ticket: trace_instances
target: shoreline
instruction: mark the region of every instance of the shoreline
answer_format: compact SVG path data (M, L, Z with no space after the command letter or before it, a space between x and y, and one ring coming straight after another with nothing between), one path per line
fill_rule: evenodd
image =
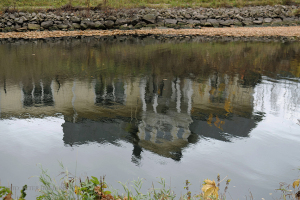
M215 28L189 29L171 29L173 28L135 30L96 30L74 31L42 31L20 32L16 32L0 33L0 42L4 43L9 42L9 43L21 40L55 40L78 39L87 38L85 37L100 39L107 39L107 37L114 39L118 38L122 40L126 40L126 37L152 37L161 41L172 38L188 41L190 40L195 41L250 41L280 41L284 42L287 41L291 42L296 41L300 41L300 26L291 26L287 27L237 27Z

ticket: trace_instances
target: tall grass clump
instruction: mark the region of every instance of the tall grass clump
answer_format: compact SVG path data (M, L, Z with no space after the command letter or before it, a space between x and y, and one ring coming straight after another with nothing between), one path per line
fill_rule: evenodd
M144 179L139 179L125 183L119 182L123 188L123 193L116 190L105 182L105 176L98 178L91 176L91 178L87 177L83 182L80 178L71 175L69 171L61 164L60 164L64 172L59 174L63 176L59 182L51 178L47 170L43 169L40 165L41 173L38 177L41 184L37 200L50 200L54 199L65 200L92 200L96 199L109 200L172 200L176 199L185 200L191 200L195 199L202 200L222 200L226 199L225 193L227 191L230 180L226 180L226 186L223 193L219 193L220 182L220 176L217 177L217 182L206 179L203 183L202 188L200 193L192 195L189 189L190 184L187 179L184 188L187 192L179 197L178 198L170 186L167 185L164 178L160 178L158 182L159 187L155 188L153 183L152 186L146 193L141 193Z
M48 171L44 169L40 166L41 171L41 175L38 177L41 184L40 195L36 200L40 200L45 199L43 200L64 199L69 200L80 199L78 195L76 194L75 189L76 189L75 178L71 177L69 172L67 168L63 168L65 167L60 163L61 168L64 170L63 174L64 174L63 178L60 179L64 184L65 187L63 187L57 183L55 179L53 179L49 176Z

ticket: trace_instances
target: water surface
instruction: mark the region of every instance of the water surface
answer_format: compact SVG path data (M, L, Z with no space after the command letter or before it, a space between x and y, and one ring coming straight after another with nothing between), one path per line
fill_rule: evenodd
M0 177L2 185L13 184L18 191L24 184L30 185L29 194L31 198L37 194L34 190L39 186L37 178L28 178L40 173L37 163L41 163L54 178L61 172L58 161L62 162L71 171L82 177L106 175L106 180L115 187L121 189L117 181L127 182L140 177L145 178L144 193L159 176L165 178L179 196L182 192L186 178L192 183L191 190L192 194L199 192L203 179L216 179L217 174L231 179L229 192L232 199L244 199L252 193L255 199L278 197L280 193L275 191L283 181L290 183L300 174L295 169L300 166L299 152L300 136L300 91L300 47L298 43L289 44L273 43L187 43L169 42L161 43L149 38L121 42L112 40L104 41L75 40L71 42L11 44L0 45L0 153L1 166Z

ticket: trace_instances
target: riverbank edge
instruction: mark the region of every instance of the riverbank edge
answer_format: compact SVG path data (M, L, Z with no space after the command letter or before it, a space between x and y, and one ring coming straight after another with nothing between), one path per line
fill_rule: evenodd
M149 39L160 42L176 42L174 43L183 42L195 42L199 43L204 42L279 42L283 43L290 42L300 42L300 38L280 36L271 36L249 37L243 37L221 36L191 36L185 35L187 36L181 35L154 35L123 35L101 36L67 36L59 37L37 38L4 38L0 39L0 44L23 44L39 42L47 43L68 42L77 41L79 40L83 42L97 41L101 42L102 41L121 42L134 43L134 40L138 40L141 41Z
M214 41L219 42L245 41L260 42L300 42L300 26L296 26L294 27L265 27L257 28L259 27L247 28L218 28L190 29L158 29L136 30L129 30L125 31L120 30L106 31L51 31L41 31L18 33L19 32L0 33L0 44L13 43L17 42L24 43L38 41L51 42L77 40L92 40L104 41L106 40L123 42L128 41L141 40L148 38L163 42L169 41L178 42L210 42Z
M292 5L276 5L274 6L259 6L236 8L238 7L228 8L160 8L156 9L152 8L111 9L93 10L61 11L63 10L32 12L7 12L0 15L0 32L15 32L42 31L47 30L51 31L56 30L70 31L79 30L134 30L144 28L153 28L162 27L180 29L197 29L205 27L242 27L295 26L300 25L300 6Z

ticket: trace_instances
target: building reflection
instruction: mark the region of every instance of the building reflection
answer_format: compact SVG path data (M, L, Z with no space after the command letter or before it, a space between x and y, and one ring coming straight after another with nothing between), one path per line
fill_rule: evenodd
M261 117L255 117L253 110L253 97L254 89L253 85L245 85L239 77L216 73L205 78L191 76L186 78L174 77L170 75L160 76L152 75L125 79L98 77L87 80L61 80L57 78L49 82L43 81L6 85L6 93L0 95L0 101L2 118L16 116L25 116L38 117L42 115L54 116L58 113L64 114L65 122L62 126L64 134L63 141L68 146L80 145L89 143L110 144L119 145L119 141L125 141L133 144L132 162L139 164L144 150L150 151L154 153L177 161L181 161L183 149L205 137L229 142L233 137L248 137L250 131L254 128ZM254 81L259 82L259 78Z
M27 107L36 106L53 106L54 103L53 98L51 86L51 82L41 81L37 83L31 83L22 85L23 106Z

